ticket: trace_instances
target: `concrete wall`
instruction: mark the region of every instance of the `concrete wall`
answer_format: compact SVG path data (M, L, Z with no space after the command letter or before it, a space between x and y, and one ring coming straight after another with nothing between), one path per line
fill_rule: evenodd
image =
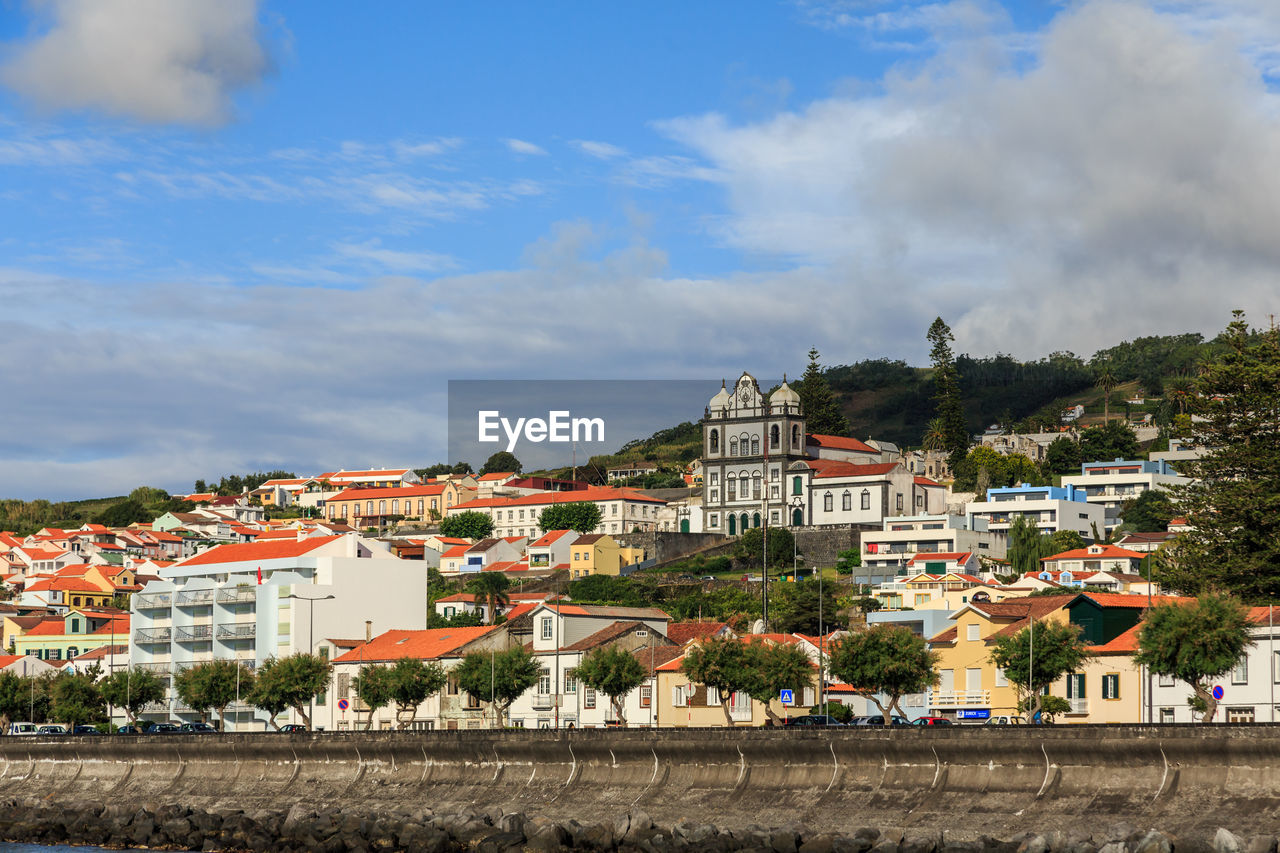
M947 831L952 838L1093 826L1106 827L1120 821L1187 834L1227 826L1238 832L1273 831L1280 815L1280 727L1222 726L1162 726L786 730L607 730L63 738L0 737L0 796L123 803L176 803L193 807L286 808L299 801L320 810L358 803L370 809L430 802L438 811L452 805L600 821L639 807L663 823L688 818L724 826L781 825L799 819L816 831L851 831L860 826Z

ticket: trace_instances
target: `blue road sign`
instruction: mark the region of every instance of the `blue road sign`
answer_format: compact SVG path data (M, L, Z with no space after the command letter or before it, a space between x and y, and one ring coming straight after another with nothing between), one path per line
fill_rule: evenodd
M1212 695L1215 700L1222 700L1224 696L1224 691L1223 687L1219 685L1214 687L1212 691Z
M789 689L784 689L780 691L780 700L783 705L795 705L794 696L794 691Z
M956 716L960 719L990 719L990 709L959 709Z
M341 699L338 704L340 710L345 711L349 708L349 701L346 699Z

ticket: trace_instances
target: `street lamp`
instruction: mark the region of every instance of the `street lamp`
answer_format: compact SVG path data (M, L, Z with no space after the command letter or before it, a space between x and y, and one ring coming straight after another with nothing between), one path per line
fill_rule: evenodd
M314 654L314 603L317 601L323 601L335 599L337 597L331 594L321 597L309 597L296 595L291 593L284 598L291 599L309 602L309 640L307 654ZM314 731L315 725L315 698L313 694L311 702L311 712L310 717L311 725Z

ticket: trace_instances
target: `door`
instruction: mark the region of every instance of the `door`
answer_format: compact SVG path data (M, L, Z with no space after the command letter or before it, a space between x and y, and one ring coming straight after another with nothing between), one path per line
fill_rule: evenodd
M731 514L728 517L728 532L731 536L736 534L736 517Z
M798 508L793 510L792 517L792 526L801 526L803 522L803 514L801 509Z
M680 526L680 532L685 533L690 533L690 523L688 519L681 519Z

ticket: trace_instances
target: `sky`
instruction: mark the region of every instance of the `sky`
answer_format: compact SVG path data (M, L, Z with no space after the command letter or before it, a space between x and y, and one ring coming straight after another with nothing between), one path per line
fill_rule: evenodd
M1084 355L1137 335L1219 331L1238 307L1259 325L1275 310L1280 252L1280 5L1270 0L802 0L642 4L389 2L370 9L316 0L0 0L0 497L63 499L125 493L141 483L186 492L195 479L278 468L309 474L340 468L425 466L445 459L447 382L472 379L681 379L801 373L811 346L827 365L884 357L926 363L925 330L936 315L952 325L958 352L1038 358L1060 349Z

